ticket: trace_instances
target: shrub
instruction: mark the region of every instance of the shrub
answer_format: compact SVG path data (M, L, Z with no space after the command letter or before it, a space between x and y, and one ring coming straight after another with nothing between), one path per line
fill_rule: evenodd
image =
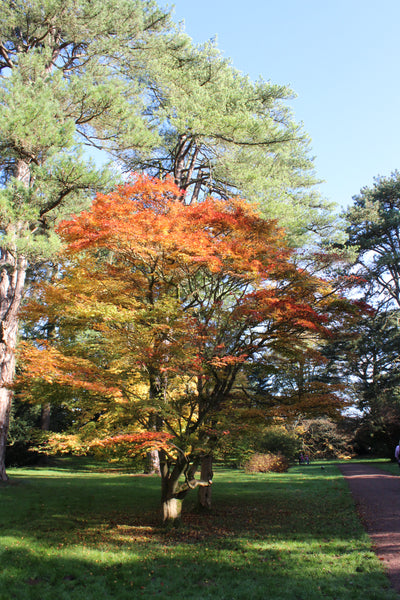
M299 435L302 439L304 453L308 453L314 459L324 459L340 458L346 456L351 456L353 453L351 435L346 431L342 425L328 418L318 418L303 421L301 425L298 429Z
M268 453L266 454L255 454L245 463L244 468L247 473L252 473L259 472L263 473L270 472L282 473L287 471L289 467L288 459L280 453L274 454Z
M252 438L227 436L227 439L223 440L223 446L215 452L215 459L226 466L236 468L243 465L255 451L254 443Z
M259 449L262 453L283 454L287 459L292 460L295 458L301 449L301 441L296 433L288 431L284 426L271 426L265 429L261 440L259 444Z

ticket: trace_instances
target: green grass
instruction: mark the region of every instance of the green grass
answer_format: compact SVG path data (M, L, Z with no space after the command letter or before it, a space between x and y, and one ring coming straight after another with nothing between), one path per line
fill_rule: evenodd
M378 469L383 470L393 475L399 476L400 475L400 471L398 463L396 462L391 461L387 459L382 459L378 460L365 462L368 464L372 467L376 467Z
M247 475L239 471L217 470L213 491L214 507L212 513L201 515L196 512L195 497L188 496L184 506L183 524L180 529L165 530L159 527L159 480L155 477L131 476L125 473L72 470L72 464L66 468L10 470L11 483L0 486L0 600L110 600L130 600L143 597L202 600L318 600L325 598L340 600L393 600L398 597L390 588L380 562L371 550L371 545L358 520L347 486L334 465L326 463L324 471L317 465L292 468L287 474Z

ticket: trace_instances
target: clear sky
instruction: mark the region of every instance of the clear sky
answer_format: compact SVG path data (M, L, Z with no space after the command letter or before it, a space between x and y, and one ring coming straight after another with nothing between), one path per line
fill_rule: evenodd
M297 121L302 123L311 140L317 176L326 182L319 187L323 196L344 207L352 203L352 198L363 186L372 186L375 175L387 176L400 167L400 32L400 0L172 0L161 5L175 5L174 17L176 21L184 21L184 30L197 44L216 36L218 45L225 57L232 59L233 66L255 80L260 76L267 81L290 86L298 97L289 102Z

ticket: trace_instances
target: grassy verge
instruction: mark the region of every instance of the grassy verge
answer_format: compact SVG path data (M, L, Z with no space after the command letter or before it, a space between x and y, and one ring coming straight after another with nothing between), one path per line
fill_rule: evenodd
M369 540L359 524L348 489L334 465L327 464L323 470L317 465L292 468L287 474L247 475L237 471L217 471L213 492L215 509L210 514L200 515L195 510L195 497L189 497L184 507L184 519L181 529L165 531L158 526L159 479L152 477L141 477L118 473L75 471L55 468L10 471L11 483L0 486L0 600L7 600L82 600L129 600L149 597L202 600L210 599L227 600L318 600L325 598L340 600L392 600L398 596L390 589L380 563L371 550Z
M400 476L400 470L399 465L395 462L386 461L382 461L382 462L374 464L375 463L368 463L375 467L385 471L391 474L396 476Z

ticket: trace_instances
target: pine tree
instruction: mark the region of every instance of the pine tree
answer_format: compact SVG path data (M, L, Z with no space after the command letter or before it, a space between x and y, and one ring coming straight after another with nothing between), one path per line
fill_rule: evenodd
M311 238L331 231L332 207L318 195L315 189L316 180L310 150L310 141L302 126L296 123L288 104L294 95L289 87L260 80L255 82L235 69L212 42L197 46L183 41L179 52L166 52L161 60L153 61L150 71L153 85L149 86L150 100L147 116L158 129L161 141L151 154L129 150L119 154L129 170L138 171L144 170L155 177L173 176L175 182L185 193L186 203L210 195L223 198L239 195L258 206L265 218L277 218L296 244L302 244Z
M83 152L85 145L109 150L121 144L130 147L154 145L154 136L142 116L143 104L138 77L133 81L133 73L142 72L151 39L169 26L168 17L150 0L40 0L0 0L0 11L2 18L0 42L0 213L1 242L0 309L0 479L7 479L4 457L12 395L10 388L14 377L18 316L25 288L28 269L54 255L58 244L53 225L67 215L80 210L90 202L91 193L109 185L109 175L99 173ZM129 65L132 76L129 85L121 76L122 65Z
M349 241L348 245L356 248L358 254L356 266L358 275L363 279L363 291L368 298L377 305L385 302L392 306L400 307L400 172L395 172L389 177L377 177L372 188L363 188L359 194L353 198L354 204L347 212Z

